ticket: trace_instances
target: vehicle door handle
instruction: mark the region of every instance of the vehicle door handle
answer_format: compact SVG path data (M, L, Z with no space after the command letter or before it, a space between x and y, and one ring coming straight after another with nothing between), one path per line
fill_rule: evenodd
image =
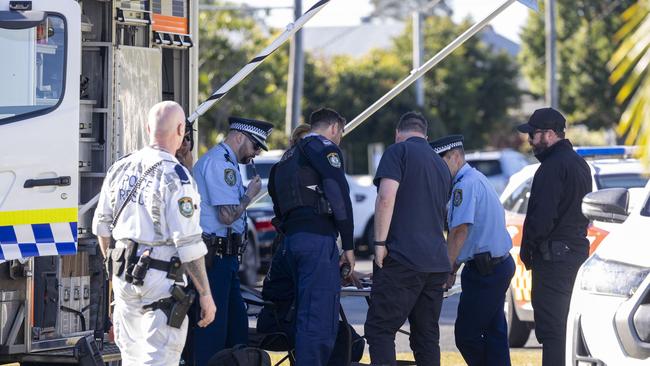
M71 183L71 176L63 176L61 177L52 178L38 179L30 179L26 180L23 187L26 188L30 188L42 186L69 186Z

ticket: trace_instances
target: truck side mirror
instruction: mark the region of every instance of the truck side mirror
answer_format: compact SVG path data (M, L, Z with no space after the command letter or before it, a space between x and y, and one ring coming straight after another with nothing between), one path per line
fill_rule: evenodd
M621 223L626 220L629 214L629 204L630 194L628 190L624 188L613 188L609 189L605 189L589 193L582 199L582 213L590 220L617 223Z

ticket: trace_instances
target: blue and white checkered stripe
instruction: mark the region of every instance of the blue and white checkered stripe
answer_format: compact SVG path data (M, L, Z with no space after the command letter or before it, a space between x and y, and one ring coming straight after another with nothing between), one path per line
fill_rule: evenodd
M22 225L0 226L0 261L17 259L38 256L50 256L76 254L77 250L77 222L69 222L67 223L27 224Z

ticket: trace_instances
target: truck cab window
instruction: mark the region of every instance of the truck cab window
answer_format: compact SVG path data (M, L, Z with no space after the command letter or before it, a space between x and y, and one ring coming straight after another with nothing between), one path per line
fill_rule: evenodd
M10 29L0 28L0 50L11 50L10 55L5 54L0 57L0 124L14 121L37 113L42 114L54 109L62 99L64 91L66 40L66 28L64 19L57 15L48 15L41 23L34 27L22 29Z

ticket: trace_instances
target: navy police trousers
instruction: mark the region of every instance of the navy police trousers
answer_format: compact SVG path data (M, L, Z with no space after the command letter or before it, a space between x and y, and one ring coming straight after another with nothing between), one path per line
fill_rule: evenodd
M331 235L323 235L301 232L286 236L284 243L287 251L287 258L293 269L294 281L297 287L296 308L296 360L298 366L323 366L327 364L334 345L338 330L340 286L339 264L339 255L335 237Z
M236 256L226 256L222 258L215 256L213 266L208 271L208 277L212 293L217 309L215 320L208 327L200 328L194 324L193 331L193 365L198 366L207 365L210 358L219 351L225 348L229 348L235 345L248 343L248 320L245 306L241 294L238 274L239 264Z
M504 312L505 295L515 271L515 265L513 260L510 256L493 267L493 274L482 276L471 261L465 265L461 275L461 284L462 288L455 327L455 337L456 345L468 365L472 366L511 365L507 332L507 325Z

